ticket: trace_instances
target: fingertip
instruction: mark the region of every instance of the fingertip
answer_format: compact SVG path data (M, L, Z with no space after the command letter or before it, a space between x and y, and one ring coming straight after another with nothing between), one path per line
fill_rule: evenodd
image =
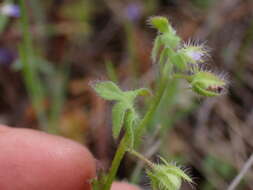
M67 139L37 131L28 129L13 129L9 128L9 132L1 134L0 143L1 150L0 159L0 166L4 172L0 172L0 189L4 189L37 190L68 190L73 189L77 190L81 189L90 190L91 188L90 183L91 179L95 177L96 166L95 165L95 160L90 151L82 145ZM0 131L7 131L9 127L0 126ZM20 176L14 183L10 182L13 180L13 176Z
M0 124L0 133L8 131L8 130L11 128L5 125Z
M114 182L112 185L111 190L141 190L138 186L131 184L130 184L126 182Z

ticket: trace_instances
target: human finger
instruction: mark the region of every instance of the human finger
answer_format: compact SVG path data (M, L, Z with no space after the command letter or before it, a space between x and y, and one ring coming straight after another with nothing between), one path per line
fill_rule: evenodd
M60 137L29 129L16 129L5 126L0 126L0 189L9 190L17 189L20 190L91 190L90 179L95 176L95 162L92 155L87 148L73 141Z

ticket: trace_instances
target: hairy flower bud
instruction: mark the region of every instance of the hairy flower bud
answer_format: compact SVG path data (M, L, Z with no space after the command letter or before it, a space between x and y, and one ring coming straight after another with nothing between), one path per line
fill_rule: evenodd
M169 22L167 18L159 16L156 16L152 17L148 20L149 24L155 28L160 32L162 33L169 32L170 28Z
M204 96L216 96L224 94L226 91L227 82L224 78L208 71L199 71L192 75L189 80L193 90L197 93Z
M184 57L185 61L192 64L198 63L202 63L206 60L204 58L208 56L208 52L204 46L205 45L184 45L184 47L178 51Z
M181 169L175 165L173 164L168 163L167 161L162 158L161 159L163 163L164 164L154 164L152 170L148 170L147 173L150 179L151 179L151 183L153 187L153 189L166 190L179 190L181 186L183 180L188 181L186 182L192 183L192 181L190 177Z

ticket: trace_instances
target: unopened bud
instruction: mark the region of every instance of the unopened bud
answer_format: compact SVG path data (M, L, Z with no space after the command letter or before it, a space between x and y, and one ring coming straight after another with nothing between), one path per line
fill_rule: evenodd
M204 96L218 96L224 94L226 91L227 82L224 78L224 77L217 75L208 71L199 71L190 77L190 83L192 87L193 90L197 93Z
M162 33L167 32L169 31L170 25L169 27L169 22L167 18L160 16L153 16L155 17L151 17L148 21L151 26L155 28L160 32Z
M192 179L181 169L177 166L173 164L168 163L168 162L161 158L163 163L164 164L154 164L153 169L146 172L151 180L151 183L154 189L167 190L179 190L181 186L183 180L188 181L186 182L192 183Z

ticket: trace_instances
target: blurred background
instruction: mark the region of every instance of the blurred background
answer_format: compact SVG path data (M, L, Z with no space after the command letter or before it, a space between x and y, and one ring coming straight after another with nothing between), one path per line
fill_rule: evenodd
M150 53L156 32L147 25L147 18L153 15L160 15L168 17L180 36L185 41L191 39L206 43L212 51L208 63L218 73L223 72L228 73L230 85L227 94L218 98L201 98L185 88L185 84L179 81L173 81L167 92L148 132L143 140L144 144L140 150L148 157L158 161L157 155L162 155L169 159L185 165L190 172L196 184L195 189L207 190L220 189L226 189L250 156L253 150L253 22L253 0L108 0L25 0L24 4L17 1L7 0L0 3L0 123L10 125L14 127L25 127L42 130L67 137L84 144L89 147L98 160L98 170L104 170L108 168L118 142L112 141L111 130L111 105L95 95L89 85L92 80L112 80L118 83L124 89L132 89L143 86L152 87L156 73L155 66L150 59ZM122 164L117 179L126 179L132 182L141 184L144 189L150 189L141 164L135 162L134 158L127 156ZM244 190L253 190L253 171L251 168L237 189ZM143 113L147 104L146 100L140 100L139 112ZM182 189L191 189L186 184Z

